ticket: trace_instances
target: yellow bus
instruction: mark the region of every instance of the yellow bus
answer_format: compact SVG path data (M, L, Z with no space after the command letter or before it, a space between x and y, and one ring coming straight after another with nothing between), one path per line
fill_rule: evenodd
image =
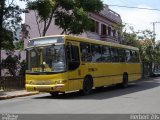
M26 90L31 91L49 92L51 95L55 95L59 93L65 93L65 92L81 90L85 94L90 94L93 88L94 88L112 85L119 84L123 87L127 87L128 82L137 80L141 78L141 65L139 57L139 52L138 48L123 45L104 41L97 40L66 35L58 35L54 36L50 36L36 38L28 41L27 54L28 67L26 71Z

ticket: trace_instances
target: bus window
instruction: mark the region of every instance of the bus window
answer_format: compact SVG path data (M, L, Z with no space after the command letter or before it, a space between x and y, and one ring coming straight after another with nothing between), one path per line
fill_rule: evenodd
M132 50L131 53L132 51L131 62L137 63L135 62L139 62L138 52L137 54L137 52Z
M81 55L81 60L86 62L90 62L92 59L90 48L90 44L85 43L81 43L80 45Z
M125 50L126 56L126 62L130 62L131 58L130 50Z
M139 63L140 61L139 56L139 52L135 51L136 62Z
M111 50L111 54L112 62L119 62L118 49L117 48L113 48L112 46Z
M101 58L101 49L100 45L91 45L92 55L92 62L101 62L102 61Z
M67 52L68 66L68 70L74 70L78 68L80 64L79 55L79 50L77 46L69 45L67 47Z
M111 62L111 57L110 48L107 46L102 46L102 61L105 62Z
M119 61L121 62L125 62L125 50L124 49L120 49L119 47L118 51L119 57Z

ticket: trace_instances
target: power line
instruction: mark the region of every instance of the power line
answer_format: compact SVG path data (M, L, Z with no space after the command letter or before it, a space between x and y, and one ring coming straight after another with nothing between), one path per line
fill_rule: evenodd
M139 9L149 10L156 11L160 11L159 9L146 8L137 7L127 6L115 5L107 5L109 6L122 7L128 8Z

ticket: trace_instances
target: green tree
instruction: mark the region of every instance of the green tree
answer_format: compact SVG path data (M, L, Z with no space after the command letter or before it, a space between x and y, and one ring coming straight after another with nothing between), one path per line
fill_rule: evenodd
M13 32L14 34L19 27L21 23L21 16L20 16L23 11L19 6L14 4L15 0L0 0L0 77L1 75L1 49L7 49L12 50L14 48L13 41ZM19 0L21 1L23 0Z
M145 65L149 65L149 68L150 72L149 70L150 75L153 75L153 71L155 67L155 65L160 65L160 42L156 42L154 36L153 32L149 30L144 30L136 32L135 33L134 28L129 26L129 31L131 32L127 32L126 33L127 29L125 24L123 30L123 44L131 46L138 47L139 49L139 51L142 63L143 68L143 70Z
M21 40L19 41L14 42L14 49L17 50L23 50L24 48L24 41Z
M18 67L18 63L19 65L20 63L18 59L18 56L12 54L14 53L11 52L6 53L8 54L7 58L2 60L2 68L4 69L8 69L8 70L10 74L10 75L15 76L16 76L17 71Z
M40 36L45 36L46 33L54 17L55 21L55 24L61 28L63 29L62 34L64 33L67 34L80 34L85 31L90 29L91 28L93 24L89 18L88 17L88 13L91 12L98 12L103 8L103 4L101 0L36 0L36 1L28 3L28 9L31 10L37 11L36 19L38 26ZM44 24L43 31L41 34L39 23L43 23Z
M159 48L160 46L159 46L160 44L157 44L155 41L154 35L152 31L148 30L142 30L144 31L139 31L138 34L139 44L140 42L139 46L141 59L142 60L142 64L147 64L149 65L150 75L153 75L154 65L158 63L160 63L160 61L158 60L160 60L158 55L160 54Z
M1 49L6 49L6 48L6 46L10 46L8 47L7 48L8 49L13 49L13 44L11 44L13 40L13 36L12 36L16 31L16 30L20 28L21 22L22 21L21 16L20 16L23 11L19 6L14 4L14 1L16 0L1 0L0 3L0 37ZM7 44L8 43L10 44Z
M137 38L137 33L135 32L133 27L131 26L126 25L128 24L124 24L122 27L122 32L123 30L122 37L123 35L122 39L123 38L122 44L131 46L136 47L140 46L139 45L139 42ZM131 32L126 32L129 31Z
M37 25L38 27L40 37L41 36L45 36L46 33L50 25L53 18L54 13L56 8L57 8L57 1L55 0L35 0L37 1L32 1L28 2L27 6L28 10L34 10L36 18ZM45 24L43 26L43 30L41 34L40 25L41 23Z
M123 32L123 44L126 45L133 46L134 47L138 47L139 45L139 41L137 39L137 35L135 33L131 33Z

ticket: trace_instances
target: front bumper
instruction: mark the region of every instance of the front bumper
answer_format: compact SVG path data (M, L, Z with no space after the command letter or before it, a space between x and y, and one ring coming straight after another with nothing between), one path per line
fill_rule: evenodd
M46 92L65 92L66 90L65 86L66 88L65 84L50 85L36 85L26 84L26 86L25 86L27 91L33 91Z

